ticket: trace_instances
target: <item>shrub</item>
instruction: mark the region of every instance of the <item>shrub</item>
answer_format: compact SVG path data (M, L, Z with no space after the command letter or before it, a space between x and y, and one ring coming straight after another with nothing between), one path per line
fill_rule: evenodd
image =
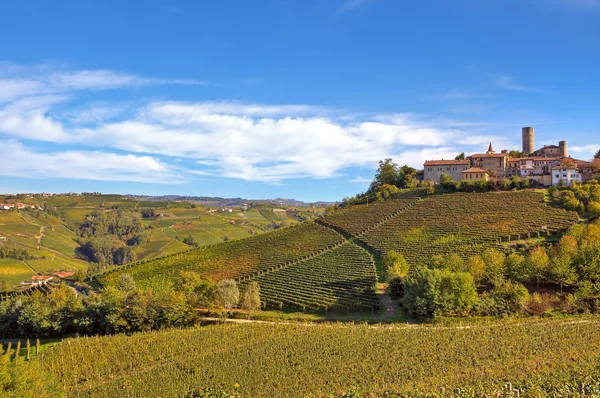
M419 317L428 318L446 314L463 314L469 312L477 300L477 296L473 277L467 273L454 273L448 270L430 269L423 267L417 267L404 281L404 296L402 302L404 306L410 314Z

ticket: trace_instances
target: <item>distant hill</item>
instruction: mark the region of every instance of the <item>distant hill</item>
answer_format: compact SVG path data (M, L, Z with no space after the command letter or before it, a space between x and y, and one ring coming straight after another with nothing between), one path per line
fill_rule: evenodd
M169 202L184 201L193 202L207 206L224 207L240 207L251 203L256 204L266 204L305 207L311 205L319 207L327 206L335 203L322 201L314 202L306 202L293 199L284 198L266 199L258 199L230 198L217 197L195 196L172 195L156 196L132 195L125 195L133 200L158 201L165 201Z

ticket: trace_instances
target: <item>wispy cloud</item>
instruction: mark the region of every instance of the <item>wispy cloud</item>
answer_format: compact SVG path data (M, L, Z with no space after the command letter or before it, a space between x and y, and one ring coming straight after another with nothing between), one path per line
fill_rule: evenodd
M520 91L527 92L536 91L538 90L523 85L516 82L514 78L508 75L501 74L499 75L494 75L496 85L501 88L506 90L513 91Z
M351 180L351 182L362 185L370 183L373 179L373 178L358 176Z
M0 140L0 145L4 152L0 160L0 175L7 176L31 178L46 178L50 177L59 178L113 181L126 181L165 184L172 184L184 182L180 172L175 172L172 167L150 156L138 156L131 154L122 155L98 151L75 150L45 153L33 151L19 142Z
M502 142L502 138L470 132L481 128L481 124L467 121L438 120L407 113L381 114L358 113L304 104L261 104L215 101L195 102L173 101L130 102L125 104L110 101L83 103L78 99L83 92L92 97L101 90L125 89L133 84L157 80L111 71L58 71L54 68L17 73L13 70L3 75L5 87L13 87L24 78L36 83L6 96L0 106L0 145L8 157L3 156L1 167L11 175L159 182L178 182L183 176L206 175L275 183L294 178L329 178L339 176L352 167L375 167L380 159L389 157L418 168L427 159L452 157L463 150L456 147ZM50 142L54 152L48 153L30 149L20 142Z
M376 0L344 0L343 4L338 8L337 13L345 13L353 10L366 4L374 2Z
M464 91L452 90L442 95L442 98L448 100L463 100L486 99L492 99L496 97L490 94L486 94L469 92Z
M152 77L143 77L104 69L72 71L58 71L54 65L45 65L33 67L21 66L5 62L0 64L0 103L9 101L28 96L39 95L58 94L79 91L98 91L119 89L136 86L169 84L174 85L207 85L206 81L158 78Z

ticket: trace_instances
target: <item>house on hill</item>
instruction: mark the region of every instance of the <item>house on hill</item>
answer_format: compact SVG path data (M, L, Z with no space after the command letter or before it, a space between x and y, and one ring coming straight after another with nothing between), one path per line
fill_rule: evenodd
M482 180L489 181L490 177L489 173L487 170L480 168L474 167L466 170L462 172L462 179L465 180L469 181L478 180Z
M552 185L561 185L569 186L573 184L573 182L581 182L582 180L581 175L578 170L576 164L560 164L552 169Z
M462 172L466 170L470 167L470 160L436 160L434 161L426 161L424 164L424 180L433 181L438 182L442 174L446 174L452 177L453 180L462 180Z

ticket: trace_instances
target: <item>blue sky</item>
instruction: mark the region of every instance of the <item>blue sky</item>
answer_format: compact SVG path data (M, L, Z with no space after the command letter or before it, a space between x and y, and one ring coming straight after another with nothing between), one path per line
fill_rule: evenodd
M520 127L534 125L537 147L567 139L573 156L588 160L600 145L600 0L405 1L395 0L199 1L72 1L0 2L0 192L31 192L98 191L115 193L204 195L256 198L291 197L303 200L336 200L365 190L380 159L392 157L396 162L418 167L424 160L484 151L491 140L497 149L520 149Z

